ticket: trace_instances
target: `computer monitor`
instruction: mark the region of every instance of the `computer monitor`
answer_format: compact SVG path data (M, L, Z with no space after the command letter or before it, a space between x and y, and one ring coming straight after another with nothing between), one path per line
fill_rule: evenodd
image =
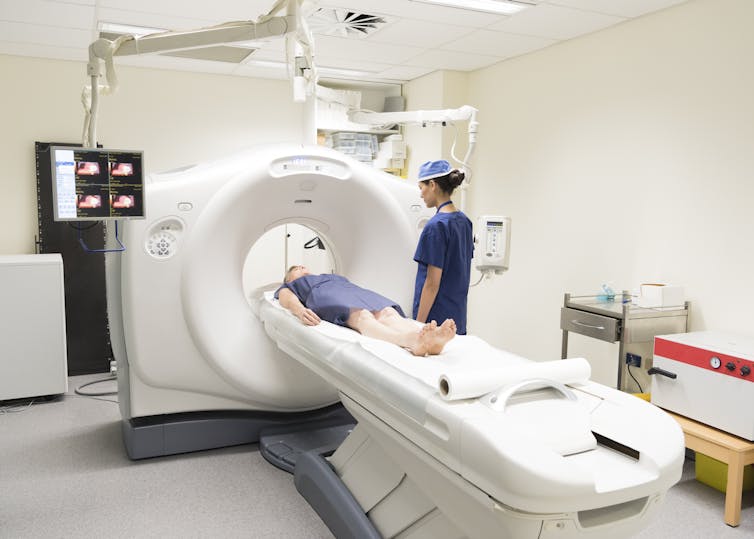
M55 221L87 221L117 219L145 219L143 157L143 152L137 151L51 146L51 159L53 195L53 212Z

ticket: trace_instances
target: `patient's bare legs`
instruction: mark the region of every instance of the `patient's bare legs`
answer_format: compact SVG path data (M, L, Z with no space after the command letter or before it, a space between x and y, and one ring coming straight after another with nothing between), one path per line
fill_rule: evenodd
M366 336L383 340L396 344L407 349L417 356L424 356L430 354L439 354L447 343L455 336L456 330L455 322L449 319L439 326L434 321L421 327L415 321L401 317L393 308L387 308L374 313L366 310L354 310L347 321L348 326Z

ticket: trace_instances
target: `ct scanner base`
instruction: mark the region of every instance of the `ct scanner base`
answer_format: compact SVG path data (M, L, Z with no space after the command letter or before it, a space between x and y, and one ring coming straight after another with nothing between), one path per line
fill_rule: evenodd
M347 417L342 418L334 418L323 421L280 427L265 428L261 433L259 441L260 454L271 464L293 474L300 456L306 453L312 453L318 456L329 456L340 446L356 425L356 421L344 410Z
M337 539L382 539L382 535L378 532L357 501L328 461L316 451L309 451L300 455L298 459L294 474L294 483L298 491L315 511Z
M133 460L253 443L257 443L265 429L286 429L289 433L291 425L342 425L355 422L341 404L337 404L309 412L288 413L249 411L214 411L192 412L125 419L122 422L123 437L128 457Z

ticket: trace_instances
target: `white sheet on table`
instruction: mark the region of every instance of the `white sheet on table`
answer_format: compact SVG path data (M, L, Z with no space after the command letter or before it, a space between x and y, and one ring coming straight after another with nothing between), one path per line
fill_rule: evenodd
M454 337L446 346L441 354L419 357L396 345L380 340L364 336L351 329L326 322L307 328L333 340L355 343L386 363L438 391L442 380L450 381L451 391L446 394L441 394L445 400L472 398L488 393L513 381L531 377L533 373L540 377L547 377L547 369L539 366L540 364L508 352L497 349L478 337L467 335ZM574 377L571 373L573 369L555 368L556 372L564 371L570 375L560 380L566 383L582 378L580 374ZM285 310L273 297L272 292L266 292L265 299L278 308ZM579 364L582 369L576 369L579 373L583 372L583 365Z

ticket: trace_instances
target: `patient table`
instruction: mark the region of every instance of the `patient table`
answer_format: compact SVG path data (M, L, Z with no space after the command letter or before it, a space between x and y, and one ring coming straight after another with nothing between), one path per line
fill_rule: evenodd
M338 537L498 537L523 538L628 537L643 527L659 507L668 488L679 480L683 459L683 435L672 418L640 399L588 381L588 364L582 360L563 360L539 369L536 363L501 351L472 336L456 336L440 355L418 358L397 346L361 336L354 331L324 322L309 328L268 297L260 300L256 308L268 334L282 350L337 387L343 404L358 421L358 425L328 460L314 453L300 457L295 471L297 486ZM455 399L447 390L449 381L467 382L463 396Z

